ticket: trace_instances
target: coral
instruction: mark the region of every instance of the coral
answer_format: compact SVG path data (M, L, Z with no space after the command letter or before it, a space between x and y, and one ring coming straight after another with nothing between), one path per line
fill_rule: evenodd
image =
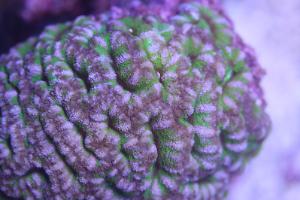
M268 132L270 125L269 116L264 112L266 104L259 83L264 73L257 61L251 48L247 47L235 32L231 23L221 10L207 4L187 3L180 5L176 14L164 18L139 12L135 8L129 9L116 8L110 12L96 16L82 16L71 22L48 26L38 37L34 37L11 49L9 53L0 57L0 196L12 198L34 199L222 199L226 194L231 177L241 170L247 161L257 153Z
M38 35L46 25L72 20L81 15L96 14L102 13L107 11L114 7L135 7L140 12L145 13L149 12L156 13L160 12L162 17L166 17L172 15L176 11L176 7L182 2L191 1L189 0L87 0L20 0L1 0L0 3L0 54L7 52L10 47L13 46L19 42L23 41L31 35ZM214 4L216 0L197 0L200 2Z
M180 3L192 1L190 0L109 0L111 1L103 0L92 0L88 1L84 0L66 0L62 1L56 0L22 0L19 2L23 4L21 11L21 16L27 21L36 21L43 17L47 15L52 15L56 16L70 14L83 14L87 12L90 13L97 13L106 11L115 6L120 7L131 7L137 6L140 8L146 6L143 11L150 10L153 12L155 10L160 10L163 15L170 15L176 8ZM194 0L202 3L211 5L216 4L218 0Z

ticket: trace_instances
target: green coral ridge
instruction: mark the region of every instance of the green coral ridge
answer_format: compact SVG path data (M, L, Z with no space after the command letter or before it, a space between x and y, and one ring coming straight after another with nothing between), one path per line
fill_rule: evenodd
M269 130L269 119L264 111L265 104L259 84L261 75L257 73L260 69L253 54L234 32L231 23L221 12L197 3L189 3L180 5L178 14L165 21L153 16L144 16L140 15L115 17L109 13L93 17L78 17L75 21L47 27L40 36L32 38L12 49L8 54L0 56L0 197L29 199L222 199L226 194L230 178L243 168L244 164L257 153Z

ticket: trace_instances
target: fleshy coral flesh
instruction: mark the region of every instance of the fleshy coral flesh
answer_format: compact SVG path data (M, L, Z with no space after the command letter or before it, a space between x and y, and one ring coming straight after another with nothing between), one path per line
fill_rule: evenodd
M14 198L35 199L222 199L227 191L230 178L244 166L247 161L257 153L269 130L270 122L265 110L266 105L260 83L263 71L255 58L253 51L245 45L235 32L231 23L223 12L208 5L196 3L187 3L179 6L177 14L164 19L157 16L145 15L119 10L118 14L110 12L97 16L79 17L74 21L47 27L40 36L31 39L11 49L9 53L0 57L0 196Z

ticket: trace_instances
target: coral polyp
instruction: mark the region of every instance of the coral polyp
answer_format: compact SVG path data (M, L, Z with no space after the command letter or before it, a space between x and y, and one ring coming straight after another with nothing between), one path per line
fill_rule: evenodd
M110 12L97 16L79 17L73 22L48 26L38 37L34 37L11 49L9 53L0 57L0 189L2 197L31 199L222 199L227 191L230 178L242 169L246 162L258 152L268 132L270 124L268 116L265 112L265 103L260 83L263 71L257 62L251 48L247 47L235 32L231 23L223 12L207 5L196 3L186 3L179 6L177 14L162 20L159 16L131 13L124 9L116 13Z

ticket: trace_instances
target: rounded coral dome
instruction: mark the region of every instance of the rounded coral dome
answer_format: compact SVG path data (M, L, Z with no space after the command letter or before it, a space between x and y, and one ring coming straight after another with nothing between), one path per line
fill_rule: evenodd
M257 153L270 127L269 117L265 112L265 103L262 90L259 84L264 72L256 61L254 53L236 34L231 23L223 12L207 5L196 3L181 4L175 15L165 19L155 16L133 13L116 15L111 12L97 16L79 17L73 22L49 26L39 35L11 49L9 53L0 57L0 196L19 199L201 199L222 199L227 191L230 178L243 168L247 161Z

